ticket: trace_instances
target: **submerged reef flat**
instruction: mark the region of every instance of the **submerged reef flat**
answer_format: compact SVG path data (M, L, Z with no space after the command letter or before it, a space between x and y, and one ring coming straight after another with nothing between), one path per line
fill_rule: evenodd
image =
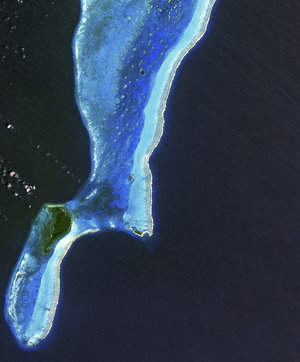
M6 295L5 316L21 348L29 349L34 348L45 338L51 329L59 297L60 287L60 264L72 243L83 234L114 229L127 232L139 238L153 233L153 222L151 214L152 179L148 161L162 134L165 104L176 69L186 53L192 48L205 32L214 0L82 0L82 11L80 21L74 35L73 42L77 104L90 137L90 148L92 168L89 178L72 200L64 204L55 205L45 204L32 225L30 233L11 278Z

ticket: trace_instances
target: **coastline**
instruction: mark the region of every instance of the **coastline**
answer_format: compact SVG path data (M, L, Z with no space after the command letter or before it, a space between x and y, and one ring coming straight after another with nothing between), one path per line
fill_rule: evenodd
M299 157L300 127L298 120L300 91L295 76L300 65L296 58L300 50L295 41L297 27L297 2L268 1L259 3L234 1L215 3L206 34L180 64L168 97L164 117L163 135L149 160L153 179L153 208L154 232L152 237L136 238L124 232L101 232L84 236L72 245L61 265L60 296L52 328L48 336L32 349L25 350L18 344L2 311L0 353L0 361L84 361L95 360L116 362L154 360L189 361L226 359L230 361L243 359L276 361L278 355L293 360L300 356L297 321L299 296L297 292L297 277L299 270ZM33 221L43 202L68 202L82 185L54 163L54 157L84 182L88 179L90 168L89 139L74 100L73 61L71 47L72 36L80 16L80 1L63 0L54 4L42 2L7 3L4 14L20 11L19 18L2 24L3 34L7 39L7 45L20 44L26 49L26 59L21 59L20 55L5 51L6 59L2 65L3 131L2 153L3 166L16 168L21 178L36 185L37 191L31 199L31 209L1 185L1 211L9 219L1 224L2 305L10 278L26 240ZM5 127L5 122L13 124L18 134ZM16 23L17 29L10 33L10 22ZM50 157L44 156L46 151L52 152ZM35 150L35 144L42 148Z
M145 184L143 192L143 197L145 201L139 202L139 205L145 204L146 212L148 223L147 230L143 231L142 236L147 233L150 237L153 233L153 228L154 224L152 214L152 185L153 179L149 164L149 160L154 150L157 146L163 134L164 121L164 114L168 98L176 72L182 61L187 54L198 42L205 34L214 4L216 0L208 1L204 4L198 1L196 9L192 19L188 26L185 30L180 40L170 52L162 64L155 78L154 85L151 92L150 98L144 110L145 122L142 132L140 141L134 155L134 163L132 173L137 175L139 170L139 158L143 158L142 172L141 179L145 178ZM130 191L128 208L130 208L131 204L136 202L137 195L140 193L136 191L134 183ZM152 140L149 144L149 133L153 133ZM146 144L144 148L141 147L144 142ZM194 33L192 36L188 34L190 32ZM198 19L202 20L197 24ZM177 58L173 55L177 53ZM132 210L136 209L132 206ZM203 13L203 7L205 10ZM173 61L174 58L177 60Z
M135 159L139 147L143 141L143 137L147 137L148 133L147 128L153 126L153 116L152 101L156 106L156 113L157 121L153 132L154 136L152 141L144 154L143 171L146 177L146 189L145 194L149 196L146 200L145 204L148 221L148 230L142 232L141 237L148 233L150 237L153 233L152 202L152 185L153 179L149 164L149 160L151 155L158 144L163 134L164 118L164 114L168 98L176 72L182 61L187 54L205 34L215 0L209 1L204 5L198 1L196 10L190 23L178 43L170 52L160 68L155 80L149 100L144 110L145 118L145 124L141 135L141 139L134 155ZM87 234L99 232L101 229L89 229L72 238L67 244L58 258L55 265L56 272L54 292L55 294L53 301L54 301L49 320L49 327L43 333L41 339L44 339L49 333L51 329L59 299L60 289L60 270L61 262L74 241L82 236ZM175 53L179 53L174 64L169 64L170 59L173 59ZM188 42L184 37L188 38L190 30L194 32L193 36ZM199 16L202 20L197 28L195 25ZM59 243L55 250L59 247L64 238ZM168 72L163 68L170 67ZM159 94L158 89L160 89L161 94L158 96L155 94ZM182 47L182 42L187 44ZM136 198L136 193L131 196ZM203 7L206 9L203 15ZM134 173L135 163L132 172ZM154 101L158 98L158 102ZM160 86L163 82L163 87ZM160 78L164 78L162 81Z
M81 237L87 234L96 233L100 231L100 229L90 229L76 235L67 235L60 240L54 251L53 255L50 260L43 275L40 289L45 286L45 281L42 280L48 278L53 279L54 288L53 286L53 293L52 304L49 312L47 325L42 329L41 334L37 340L30 343L33 343L27 347L31 348L38 344L42 340L46 338L50 331L52 327L58 303L59 303L60 287L60 270L62 261L68 251L74 242ZM39 312L37 304L36 303L32 317L34 318L34 314ZM29 325L26 330L25 335L32 321L32 319ZM73 232L75 234L77 230L77 226ZM39 290L38 296L42 292ZM47 275L47 269L49 269L48 274L50 275ZM54 261L50 262L53 257ZM29 345L30 338L28 342ZM38 303L38 297L37 298Z
M124 224L130 232L140 237L146 234L152 235L153 231L152 204L152 175L149 165L150 156L158 144L163 133L164 115L167 100L176 71L184 57L204 35L215 0L211 1L208 0L204 5L198 1L192 19L176 44L171 50L162 63L153 81L153 87L150 92L150 97L143 111L144 117L144 124L138 145L133 154L133 161L132 173L137 181L132 184L129 195L128 207L123 218L123 224L120 224L119 230L124 230ZM100 231L100 229L87 229L86 225L82 225L84 231L77 233L82 220L74 220L71 231L59 241L43 272L30 321L21 336L27 336L25 348L32 348L47 336L51 329L59 299L60 289L60 268L62 260L72 244L75 240L86 234ZM76 60L76 47L73 43L75 86L75 99L82 118L84 118L79 102L77 83L78 67ZM27 245L25 246L13 275L17 270L26 253ZM93 154L93 143L90 148L92 168L88 181L92 177L94 153ZM84 4L82 1L82 11L78 26L75 30L75 35L82 20ZM51 285L51 293L47 292L49 285ZM125 216L130 215L126 221ZM137 222L135 226L135 215Z
M216 0L210 2L209 0L205 6L198 1L197 7L194 15L188 27L182 36L184 39L185 34L195 28L193 37L185 46L180 48L180 42L172 49L160 68L155 80L151 95L144 111L145 115L145 124L142 132L140 144L142 143L143 137L147 137L145 128L153 126L151 119L153 116L152 109L147 113L146 109L151 107L152 100L158 89L162 89L159 98L156 114L157 120L155 127L153 140L148 147L144 156L143 169L147 181L145 194L149 196L146 200L146 211L149 223L147 231L142 231L141 238L146 234L153 235L152 200L152 186L153 178L149 164L149 160L154 150L157 146L163 134L164 118L164 114L166 107L168 98L176 72L182 61L187 54L198 42L205 34L212 10ZM60 266L63 259L69 249L75 240L86 234L99 232L101 229L90 229L79 234L70 241L64 251L60 256L56 264L58 271L57 277L55 278L56 282L55 305L52 310L50 326L48 330L43 333L42 340L47 336L50 331L58 302L60 291ZM169 60L178 52L179 54L176 61L169 65ZM202 18L198 30L195 26L198 17ZM166 76L164 67L171 66ZM203 15L203 5L207 9ZM165 79L161 81L159 77L164 77ZM162 81L165 85L161 88ZM137 148L134 157L136 158ZM136 198L136 194L131 196ZM134 174L134 165L132 171ZM59 243L56 248L59 248Z

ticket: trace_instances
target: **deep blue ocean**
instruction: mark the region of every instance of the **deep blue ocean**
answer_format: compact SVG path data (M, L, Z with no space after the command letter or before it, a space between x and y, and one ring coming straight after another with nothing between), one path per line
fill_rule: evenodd
M177 72L167 105L163 138L152 156L154 236L147 246L124 233L108 233L83 238L74 244L64 262L62 270L62 293L54 326L45 349L34 352L25 352L19 349L4 319L3 310L6 287L28 233L31 222L43 202L62 202L70 200L89 174L90 166L88 137L74 100L74 82L71 40L79 18L80 0L51 0L32 1L0 0L0 362L50 362L82 361L125 362L300 361L300 113L300 57L299 30L300 6L298 1L266 0L217 0L208 29L204 37L186 57Z

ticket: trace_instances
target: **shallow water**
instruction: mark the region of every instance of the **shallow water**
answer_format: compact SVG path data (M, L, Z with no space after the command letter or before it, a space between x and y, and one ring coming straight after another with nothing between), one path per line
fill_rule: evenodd
M128 236L116 233L86 239L75 245L64 265L64 290L54 342L47 350L33 354L20 351L1 315L0 322L0 356L2 361L35 360L71 360L140 361L180 361L187 357L191 361L206 360L286 360L299 358L299 324L295 323L299 302L299 160L299 112L297 83L299 48L295 37L299 8L294 0L289 6L277 1L254 2L228 1L217 4L207 38L188 57L180 67L168 104L164 138L153 157L155 210L158 250L154 256L147 254L143 246ZM1 65L0 102L2 115L22 130L20 140L5 128L1 128L0 154L27 181L38 188L35 194L42 200L32 201L32 209L28 209L1 185L1 206L10 221L1 226L1 263L0 286L3 297L10 274L27 234L31 219L36 214L40 201L61 201L69 199L78 186L73 179L49 161L44 154L29 147L31 139L56 156L83 180L89 173L88 141L73 100L73 73L67 74L73 61L69 44L78 15L78 8L71 3L55 4L57 10L51 14L48 2L35 11L32 6L22 21L27 21L17 37L17 31L10 34L7 23L1 22L1 28L7 31L6 40L26 45L28 64L12 53L6 66ZM65 40L55 32L57 23L68 28ZM11 78L16 88L9 88ZM43 20L47 12L49 20Z

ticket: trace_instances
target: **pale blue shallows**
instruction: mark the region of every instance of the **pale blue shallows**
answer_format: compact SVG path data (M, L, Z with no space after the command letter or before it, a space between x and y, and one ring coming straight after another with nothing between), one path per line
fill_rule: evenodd
M90 137L92 168L89 178L73 200L61 205L44 204L33 224L29 235L11 278L6 294L5 316L21 348L33 349L47 336L52 326L60 291L60 265L64 256L75 239L84 234L111 229L127 232L137 237L152 235L153 230L151 189L152 179L148 161L161 136L163 129L163 114L168 93L177 67L184 56L195 44L205 32L214 0L82 0L81 18L74 35L73 46L76 85L75 96L82 118ZM54 210L58 210L72 222L64 234L51 243L57 220Z

